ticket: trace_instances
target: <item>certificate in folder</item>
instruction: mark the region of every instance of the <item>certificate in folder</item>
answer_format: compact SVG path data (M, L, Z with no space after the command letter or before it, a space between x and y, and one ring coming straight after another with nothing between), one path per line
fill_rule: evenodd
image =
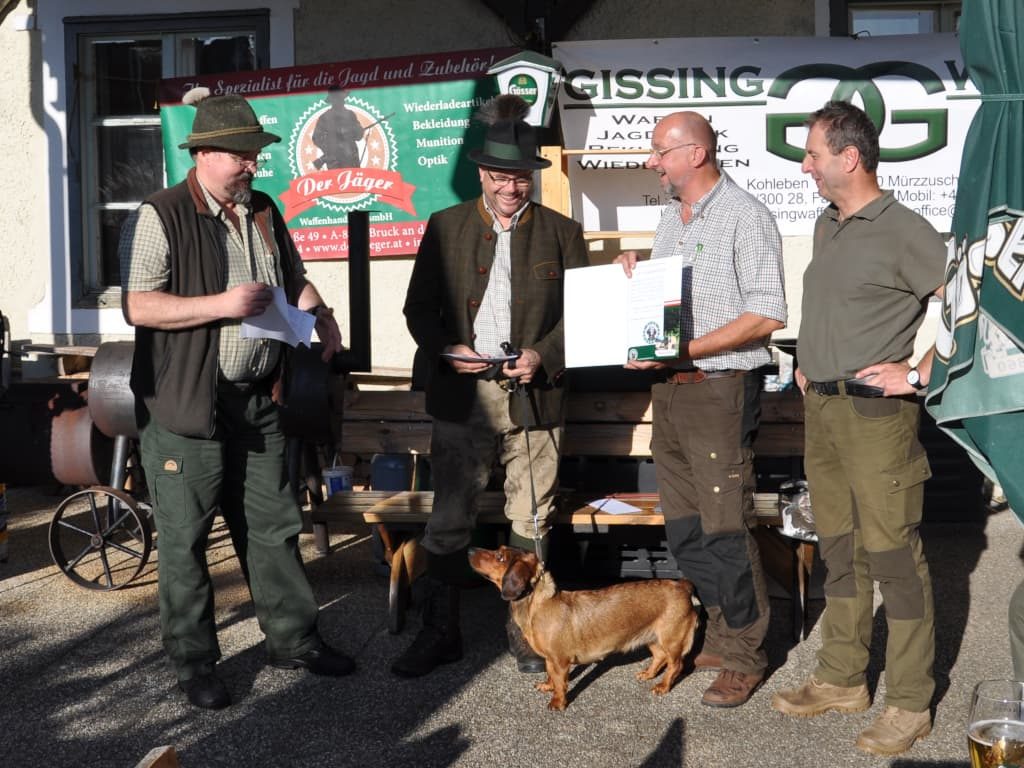
M683 259L679 256L638 262L631 278L627 278L620 264L601 265L567 270L565 276L564 322L566 368L608 365L623 365L630 360L673 359L677 357L680 343L681 300Z

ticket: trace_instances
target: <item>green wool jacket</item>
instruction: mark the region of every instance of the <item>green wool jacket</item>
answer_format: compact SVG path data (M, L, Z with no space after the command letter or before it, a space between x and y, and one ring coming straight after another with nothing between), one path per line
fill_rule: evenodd
M426 409L433 417L454 422L466 421L475 397L475 376L457 373L440 355L445 346L455 344L474 346L474 321L488 283L496 242L491 217L480 198L439 211L430 217L415 262L404 307L408 327L427 362ZM549 425L562 421L564 402L563 278L565 269L589 265L580 224L541 205L531 204L521 217L511 237L512 287L510 343L516 348L532 348L541 355L541 365L530 386L531 416L527 419L520 405L509 410L513 423Z

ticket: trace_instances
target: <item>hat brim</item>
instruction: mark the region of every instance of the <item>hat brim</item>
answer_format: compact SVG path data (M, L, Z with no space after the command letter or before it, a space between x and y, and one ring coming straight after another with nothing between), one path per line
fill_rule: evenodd
M508 158L501 158L486 154L480 149L469 150L467 155L470 160L480 166L505 170L535 170L547 168L552 164L549 160L539 157L526 157L513 160Z
M236 134L215 138L193 139L192 138L178 145L180 149L191 149L201 147L238 152L247 152L256 151L272 143L281 141L280 136L264 131Z

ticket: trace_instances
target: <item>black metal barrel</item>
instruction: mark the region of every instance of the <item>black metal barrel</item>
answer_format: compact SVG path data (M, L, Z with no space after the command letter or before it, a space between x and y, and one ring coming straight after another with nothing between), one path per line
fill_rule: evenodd
M109 437L125 436L133 439L139 437L136 421L134 396L130 388L130 379L134 346L132 341L103 343L98 349L92 363L89 376L89 412L97 428Z

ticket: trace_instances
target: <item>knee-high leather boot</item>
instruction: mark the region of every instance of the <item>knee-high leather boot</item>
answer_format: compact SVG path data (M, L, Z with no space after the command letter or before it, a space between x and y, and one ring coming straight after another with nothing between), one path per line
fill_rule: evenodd
M521 629L514 620L510 606L509 612L506 622L506 631L508 640L509 652L515 659L519 671L525 673L541 673L546 671L544 659L533 650L526 640ZM509 545L523 549L530 552L536 553L537 549L533 539L522 537L513 530L509 536ZM548 537L544 536L540 541L540 552L543 559L547 561L548 545Z
M411 678L426 675L440 665L455 662L462 658L462 642L459 624L459 606L460 590L456 583L465 570L466 550L444 555L436 555L428 552L426 580L426 591L422 612L422 628L410 646L392 663L391 671L401 677Z

